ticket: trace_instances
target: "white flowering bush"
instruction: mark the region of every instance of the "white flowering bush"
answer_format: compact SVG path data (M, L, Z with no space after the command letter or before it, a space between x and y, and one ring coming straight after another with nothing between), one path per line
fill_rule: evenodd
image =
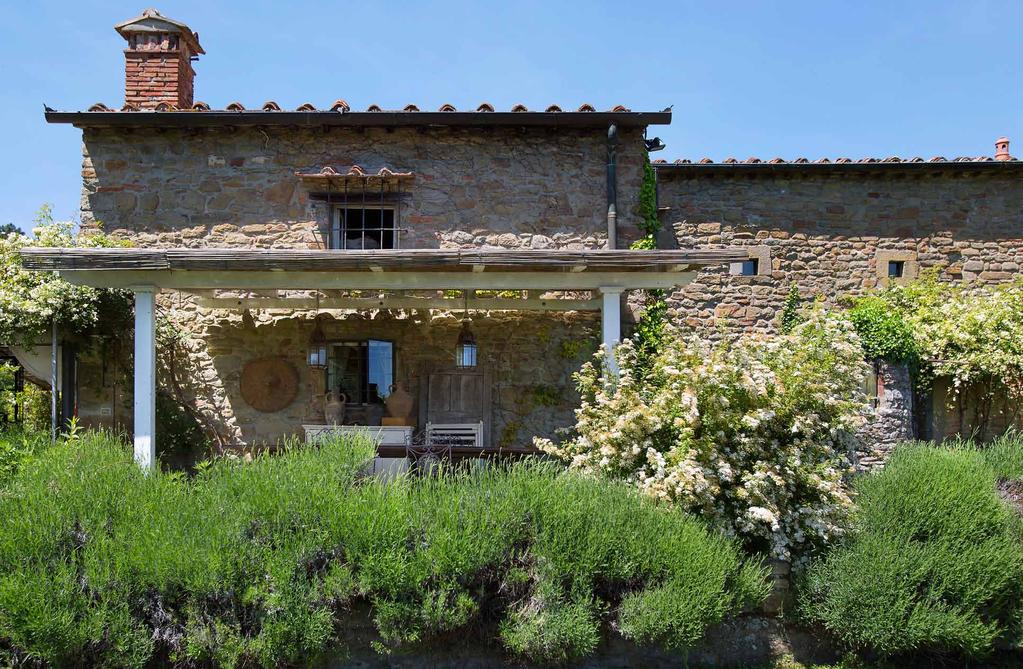
M817 308L789 334L765 338L747 338L716 346L670 333L649 370L641 378L636 372L636 351L629 341L616 349L621 373L618 382L608 382L599 362L586 364L576 377L582 397L573 436L560 444L538 438L535 443L543 450L566 461L571 468L603 477L627 480L651 496L700 515L729 534L739 537L748 548L793 561L840 535L852 503L844 479L849 470L848 454L855 446L855 429L864 418L866 403L862 388L866 366L854 326L842 315Z
M955 390L979 384L992 390L1004 390L1017 399L1023 399L1023 278L993 286L967 286L940 281L932 274L906 286L893 286L877 295L892 312L900 314L910 327L925 364L921 372L924 385L933 377L949 377Z
M76 334L87 333L103 321L107 332L118 332L118 322L130 315L130 302L125 292L73 285L58 278L53 272L33 272L24 269L18 252L28 246L49 247L85 247L114 246L120 244L103 233L82 234L69 222L58 222L53 220L49 207L44 206L36 220L37 227L33 230L34 238L15 232L0 234L0 344L32 344L43 338L55 319L62 332Z

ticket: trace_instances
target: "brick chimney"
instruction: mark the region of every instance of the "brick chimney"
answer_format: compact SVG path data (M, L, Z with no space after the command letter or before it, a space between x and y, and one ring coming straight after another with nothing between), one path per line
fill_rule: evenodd
M199 43L197 33L193 33L187 25L161 15L156 9L147 9L139 16L116 25L115 30L126 39L128 46L125 50L125 103L143 109L154 109L163 102L180 109L192 108L193 100L193 85L195 74L190 61L205 53Z
M1005 137L1000 137L995 142L996 151L994 159L998 161L1008 161L1013 159L1009 152L1009 139Z

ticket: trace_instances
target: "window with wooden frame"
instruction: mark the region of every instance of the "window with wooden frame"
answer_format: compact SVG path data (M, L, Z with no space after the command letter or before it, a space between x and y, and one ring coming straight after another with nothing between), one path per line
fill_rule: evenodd
M395 356L395 347L393 341L369 339L354 341L333 341L328 348L327 390L344 393L350 404L380 404L390 393L390 389L394 382Z
M333 208L330 241L330 248L347 250L395 249L400 247L400 230L395 208L388 205L364 205L356 206L340 205Z

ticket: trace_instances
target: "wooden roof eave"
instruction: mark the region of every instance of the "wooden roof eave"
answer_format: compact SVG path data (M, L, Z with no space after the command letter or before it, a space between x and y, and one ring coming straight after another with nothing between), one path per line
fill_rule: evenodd
M127 287L143 285L174 289L231 288L266 289L364 288L388 290L405 289L517 289L590 290L612 285L624 288L668 288L687 283L698 267L746 259L749 254L743 249L718 249L697 251L641 250L538 250L426 249L350 251L284 249L262 250L236 249L56 249L26 248L20 252L26 269L56 271L73 283L103 287Z

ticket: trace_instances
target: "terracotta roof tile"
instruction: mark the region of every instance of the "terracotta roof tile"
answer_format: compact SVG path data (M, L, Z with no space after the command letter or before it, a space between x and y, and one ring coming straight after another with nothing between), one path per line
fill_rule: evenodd
M812 161L812 164L821 165L835 164L840 165L905 164L928 163L974 163L1003 162L989 156L979 156L975 157L961 156L950 159L943 156L936 156L926 160L921 157L901 158L897 156L890 156L884 158L866 157L855 160L845 157L839 157L834 159L822 158ZM697 162L701 165L752 165L759 164L782 165L803 165L811 163L806 157L799 157L790 161L778 157L768 160L752 157L742 161L729 157L719 163L709 158L703 158ZM694 163L688 159L677 159L671 164L678 165L689 165ZM652 160L652 164L660 165L669 164L665 159ZM1016 158L1011 158L1007 160L1018 162Z
M305 103L296 108L296 111L308 112L331 111L346 113L351 111L350 105L343 99L338 98L327 109L320 109L311 103ZM262 111L283 111L282 107L276 102L272 100L268 100L258 109ZM222 110L239 112L248 110L240 101L232 101ZM205 102L197 101L192 105L191 110L196 111L217 111ZM116 111L100 102L98 102L88 108L88 112L97 112ZM481 113L489 113L497 111L491 103L483 102L474 111ZM579 113L596 112L596 108L588 103L583 103L575 111ZM613 113L631 113L631 109L623 105L616 105L607 111ZM560 113L564 111L563 107L556 104L550 104L543 110L547 113ZM509 111L514 112L529 112L527 105L519 103L511 107ZM454 112L458 111L453 104L443 104L437 111ZM414 104L408 104L400 111L407 112L420 112L420 108ZM377 104L371 104L365 111L372 112L386 111ZM129 104L122 106L121 111L140 111L139 107ZM164 104L170 107L170 102Z
M177 107L171 103L166 101L158 103L155 107L155 111L176 111Z
M129 103L125 103L120 110L123 112L130 112L139 111L139 106Z
M317 172L295 172L296 177L317 181L328 181L332 179L348 180L373 179L408 180L414 178L414 173L410 171L406 172L399 172L386 167L381 167L376 173L368 172L357 165L352 165L347 171L341 172L330 166L324 166Z

